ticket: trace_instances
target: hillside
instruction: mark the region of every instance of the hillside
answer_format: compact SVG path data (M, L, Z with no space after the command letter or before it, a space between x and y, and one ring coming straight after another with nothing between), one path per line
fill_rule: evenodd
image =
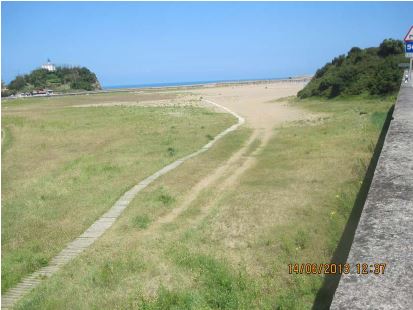
M95 74L85 67L62 67L56 67L56 71L49 71L45 69L37 69L28 74L17 76L8 86L9 91L13 93L22 92L29 92L38 89L45 89L45 88L63 92L73 90L88 90L86 91L101 89L100 84Z
M402 69L397 65L402 62L406 62L404 55L403 44L401 40L386 39L381 43L379 47L374 47L362 49L357 47L351 48L347 55L341 55L335 58L318 70L309 84L297 94L299 98L304 98L317 96L321 97L330 98L341 96L364 95L371 96L384 96L393 94L398 91L402 77Z

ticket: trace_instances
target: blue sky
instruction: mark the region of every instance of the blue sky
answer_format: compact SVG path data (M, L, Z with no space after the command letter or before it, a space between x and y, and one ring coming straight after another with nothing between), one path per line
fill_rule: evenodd
M353 46L365 47L376 46L385 38L402 38L413 23L413 2L316 2L182 2L178 3L160 2L2 2L1 38L1 74L4 81L8 82L18 74L24 74L39 66L49 58L56 64L81 65L89 68L96 73L102 85L112 85L259 78L272 78L313 73L318 68L338 54L346 53Z

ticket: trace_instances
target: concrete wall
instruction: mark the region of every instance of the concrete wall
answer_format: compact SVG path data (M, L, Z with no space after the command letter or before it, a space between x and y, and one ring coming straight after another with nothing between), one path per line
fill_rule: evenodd
M393 119L390 124L371 185L355 235L347 261L350 265L351 273L342 275L331 305L331 309L413 309L413 85L409 84L402 84L393 114ZM384 274L376 275L370 271L372 264L386 263ZM367 263L369 274L357 274L356 263Z

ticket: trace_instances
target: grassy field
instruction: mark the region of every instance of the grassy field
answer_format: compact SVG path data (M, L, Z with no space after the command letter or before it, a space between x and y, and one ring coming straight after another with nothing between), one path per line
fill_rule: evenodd
M119 107L75 108L74 104L117 102L143 102L151 100L177 99L175 94L122 94L99 95L53 98L37 98L4 102L2 108L2 292L14 285L24 276L43 266L69 242L79 235L113 204L127 189L165 165L197 149L208 142L210 138L235 122L235 118L226 114L214 113L200 107Z
M18 304L18 309L75 309L104 308L129 309L306 309L311 308L324 276L308 275L292 275L288 273L288 263L324 263L329 262L340 238L358 193L386 116L394 100L375 100L355 99L342 101L292 100L291 105L299 105L320 116L315 119L297 122L276 130L275 135L263 149L253 152L259 143L252 143L245 156L256 156L256 164L244 173L238 183L229 190L219 191L220 180L203 190L187 210L172 222L153 229L153 223L161 216L179 205L197 181L228 158L249 137L249 130L244 128L225 137L213 149L190 161L156 181L139 195L110 230L86 252L32 292Z

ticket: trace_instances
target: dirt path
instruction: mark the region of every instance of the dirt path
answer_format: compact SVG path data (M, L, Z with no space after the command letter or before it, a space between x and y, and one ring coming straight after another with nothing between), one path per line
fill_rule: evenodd
M181 214L190 207L191 203L195 201L202 191L210 187L214 187L214 197L207 206L203 206L201 218L205 216L213 203L218 200L225 191L235 185L241 176L246 170L254 165L256 161L255 155L265 146L274 133L274 129L286 122L297 120L307 119L313 117L306 111L279 103L270 102L280 98L295 95L303 86L303 84L281 84L276 87L271 84L271 89L266 84L262 85L247 85L228 87L219 87L207 89L193 90L192 93L202 95L205 102L215 107L218 102L225 111L233 111L237 114L245 118L247 126L253 129L252 134L243 146L224 163L198 182L191 190L180 205L167 214L161 217L142 232L142 236L149 236L154 235L161 226L172 222ZM250 154L246 154L251 147L255 147ZM256 140L260 141L257 145L253 146L253 144Z
M246 124L253 129L262 129L265 134L270 134L275 127L280 125L285 122L308 118L308 112L301 109L286 105L279 102L273 102L277 99L295 95L299 90L303 88L304 84L292 84L287 83L273 83L253 85L247 85L228 87L220 87L205 89L194 90L193 92L222 105L237 113L246 119Z
M144 232L145 235L152 234L160 225L172 222L184 211L188 208L191 203L197 198L201 191L210 186L216 182L227 173L231 170L232 172L239 170L241 167L236 168L236 165L239 164L242 159L243 154L245 153L247 149L257 136L257 132L254 132L247 141L236 153L231 156L229 160L214 170L213 172L202 179L192 188L190 193L187 195L182 203L179 207L175 208L169 213L160 218L154 223L146 230Z

